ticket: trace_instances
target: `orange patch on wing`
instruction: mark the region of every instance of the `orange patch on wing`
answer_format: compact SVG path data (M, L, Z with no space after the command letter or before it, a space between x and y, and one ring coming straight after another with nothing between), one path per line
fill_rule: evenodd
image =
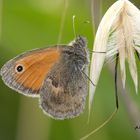
M18 64L22 64L24 68L24 71L21 73L17 73L15 74L16 82L22 85L26 88L32 89L34 91L35 89L35 91L39 90L46 75L50 70L51 68L54 64L59 58L60 54L59 50L56 48L47 48L49 49L44 49L32 52L28 55L22 56L24 57L20 59L15 63Z

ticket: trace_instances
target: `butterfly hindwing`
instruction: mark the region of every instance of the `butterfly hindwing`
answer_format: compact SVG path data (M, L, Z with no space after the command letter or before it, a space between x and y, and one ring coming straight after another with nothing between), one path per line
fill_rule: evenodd
M85 99L88 92L87 91L87 80L85 76L81 71L79 63L80 61L78 58L74 58L68 51L68 56L66 53L66 55L62 53L60 61L56 63L56 64L51 70L48 74L45 79L42 87L40 91L40 104L42 109L48 114L52 117L56 119L62 119L71 118L79 115L84 109ZM87 68L82 60L83 68L84 66L83 70L84 72ZM67 49L66 46L65 49Z

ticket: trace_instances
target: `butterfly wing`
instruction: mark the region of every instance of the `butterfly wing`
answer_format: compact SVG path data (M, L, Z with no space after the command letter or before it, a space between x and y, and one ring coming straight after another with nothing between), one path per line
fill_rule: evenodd
M44 81L44 83L40 91L40 103L41 107L44 111L46 113L50 116L56 119L63 119L72 118L79 115L84 110L85 100L87 93L87 80L85 77L78 68L78 65L71 59L67 59L66 55L64 60L64 58L63 58L54 66L47 76Z
M9 61L3 66L1 70L1 74L2 78L6 85L15 90L26 95L33 96L37 96L39 93L39 91L46 75L50 70L51 68L56 62L59 58L60 54L59 49L56 48L58 47L50 47L48 48L38 49L30 51L20 55Z

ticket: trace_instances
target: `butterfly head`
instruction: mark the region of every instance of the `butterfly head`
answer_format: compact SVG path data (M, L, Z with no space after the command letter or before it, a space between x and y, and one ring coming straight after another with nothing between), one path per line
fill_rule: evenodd
M80 56L85 58L86 57L87 58L88 57L87 44L86 38L79 35L73 42L72 46L74 47L74 53Z
M80 36L77 36L74 40L69 43L69 45L74 47L85 48L87 43L86 44L87 40L86 42L86 38L83 37L79 35Z

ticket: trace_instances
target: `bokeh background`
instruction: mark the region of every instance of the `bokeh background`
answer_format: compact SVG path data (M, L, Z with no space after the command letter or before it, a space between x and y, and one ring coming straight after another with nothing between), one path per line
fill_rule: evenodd
M59 34L62 35L60 43L69 43L74 37L74 33L72 25L72 16L76 15L75 23L76 33L86 36L88 41L88 48L92 49L92 45L94 40L94 30L91 20L92 20L91 11L91 0L68 0L68 8L66 13L63 0L0 0L0 68L7 61L18 54L31 49L45 47L51 44L55 44L58 42ZM88 112L87 103L84 113L78 117L73 119L61 121L51 119L51 118L45 115L39 107L38 103L38 99L26 97L10 89L0 80L0 140L78 140L78 139L97 127L108 117L115 108L114 87L114 80L106 64L103 69L97 89L93 105L92 112L89 124L87 124L87 118ZM111 122L95 134L88 138L88 140L116 140L120 139L135 140L140 140L140 130L134 130L135 126L140 124L136 124L135 121L140 122L140 119L134 116L136 120L134 121L132 116L140 112L140 95L136 95L132 81L127 69L127 88L130 93L127 95L132 103L127 105L123 102L125 97L120 94L119 99L120 106L117 114ZM96 10L100 12L99 16L96 17L94 22L97 24L101 17L109 7L109 6L115 2L114 0L96 0L97 8L95 5ZM66 17L63 27L63 31L60 32L61 18L65 11ZM131 0L136 6L140 8L140 0ZM137 62L138 66L139 80L140 78L140 63ZM86 23L87 19L90 23ZM139 87L139 94L140 92L140 85ZM131 110L128 110L129 106ZM134 106L132 109L131 105Z

